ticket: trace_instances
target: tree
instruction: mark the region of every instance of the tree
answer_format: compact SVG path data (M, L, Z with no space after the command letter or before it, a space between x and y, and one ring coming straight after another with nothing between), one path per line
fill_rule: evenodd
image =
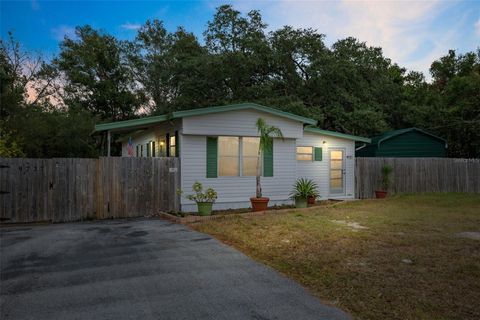
M270 68L271 52L265 32L267 26L263 21L259 12L255 10L248 12L246 17L229 5L223 5L218 8L212 21L208 22L204 35L206 47L210 55L213 68L219 71L213 74L215 83L221 83L223 91L221 100L226 102L247 101L256 101L269 95L268 86L270 78Z
M261 177L261 170L260 159L261 155L271 147L273 143L273 138L282 138L283 140L283 135L280 129L274 126L271 126L266 123L264 119L258 117L256 124L257 130L259 134L260 138L256 168L256 198L262 198Z
M180 27L173 33L168 32L164 27L162 22L158 20L148 20L138 33L134 45L137 51L135 64L139 81L145 89L147 95L152 101L152 111L156 114L162 114L182 109L214 104L222 95L223 85L217 78L218 71L212 66L212 62L205 48L201 46L193 33L187 32L184 28Z
M81 157L97 155L94 142L90 135L94 124L94 120L91 114L84 110L80 110L65 106L61 103L53 104L52 96L56 93L56 86L58 82L58 74L54 67L46 62L40 56L34 56L21 47L10 33L8 42L2 41L0 48L0 97L1 109L0 132L0 154L4 157L59 157L72 156Z
M71 39L66 37L60 45L61 52L54 62L65 77L66 81L64 99L66 104L72 107L79 107L90 112L104 120L113 121L130 119L135 116L135 112L139 110L145 103L145 96L134 80L134 74L128 63L127 54L128 45L117 40L112 36L93 29L89 26L77 27L75 32L77 39Z
M431 102L435 107L435 111L433 114L438 115L425 126L431 127L431 131L447 139L449 143L449 155L458 157L475 158L480 156L480 134L478 130L480 126L480 48L476 53L470 52L463 55L457 55L454 50L450 50L447 55L432 63L430 71L433 79L432 88L433 94L436 99Z

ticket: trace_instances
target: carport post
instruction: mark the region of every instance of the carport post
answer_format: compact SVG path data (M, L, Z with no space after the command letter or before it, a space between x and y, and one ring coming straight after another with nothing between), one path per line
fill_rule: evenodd
M109 129L107 132L107 157L110 157L111 153L110 147L111 143L111 133Z

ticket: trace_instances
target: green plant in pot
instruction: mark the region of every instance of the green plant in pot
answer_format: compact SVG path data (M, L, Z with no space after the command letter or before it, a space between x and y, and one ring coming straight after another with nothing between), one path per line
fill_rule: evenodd
M283 135L280 129L274 126L267 125L264 119L258 118L256 125L260 140L259 145L256 167L256 196L250 198L252 206L252 211L264 211L268 208L269 197L262 197L261 178L261 155L272 146L273 142L273 138L282 138L283 140Z
M388 190L392 181L392 180L391 176L393 172L393 168L390 165L386 164L382 166L381 171L381 190L375 190L375 194L376 198L384 198L387 196Z
M294 185L294 188L290 194L290 197L295 200L295 206L298 208L306 208L308 204L308 199L312 197L315 198L319 197L318 188L317 184L313 180L305 178L298 178Z
M201 216L206 216L211 214L213 204L217 198L217 192L213 188L209 188L203 191L203 185L197 181L192 186L192 190L195 194L188 195L185 197L189 200L194 201L197 203L198 214Z

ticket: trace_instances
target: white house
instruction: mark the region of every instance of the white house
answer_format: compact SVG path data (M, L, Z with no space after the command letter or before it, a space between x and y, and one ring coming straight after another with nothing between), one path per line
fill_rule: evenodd
M155 116L97 125L94 129L98 132L124 132L128 133L122 141L122 156L153 157L180 157L181 186L183 190L190 191L192 184L197 180L207 187L213 187L218 193L218 199L213 209L245 208L250 206L249 198L255 195L255 167L259 140L256 125L257 118L263 118L268 124L281 128L284 138L275 138L272 149L262 155L262 183L263 195L270 198L270 205L292 204L289 194L297 178L306 177L314 180L319 185L320 199L351 199L355 197L355 141L369 143L370 139L316 128L317 121L275 109L251 103L179 111L169 115ZM196 204L182 197L180 210L188 212L196 211Z

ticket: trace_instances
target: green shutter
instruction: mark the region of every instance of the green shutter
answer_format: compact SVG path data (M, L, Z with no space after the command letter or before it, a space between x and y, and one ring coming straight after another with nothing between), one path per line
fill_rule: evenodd
M273 141L269 144L268 148L265 149L263 153L263 176L266 177L273 177Z
M322 161L322 148L320 147L314 147L314 161Z
M207 137L206 144L206 177L209 178L216 178L217 176L217 160L218 138L216 137Z

